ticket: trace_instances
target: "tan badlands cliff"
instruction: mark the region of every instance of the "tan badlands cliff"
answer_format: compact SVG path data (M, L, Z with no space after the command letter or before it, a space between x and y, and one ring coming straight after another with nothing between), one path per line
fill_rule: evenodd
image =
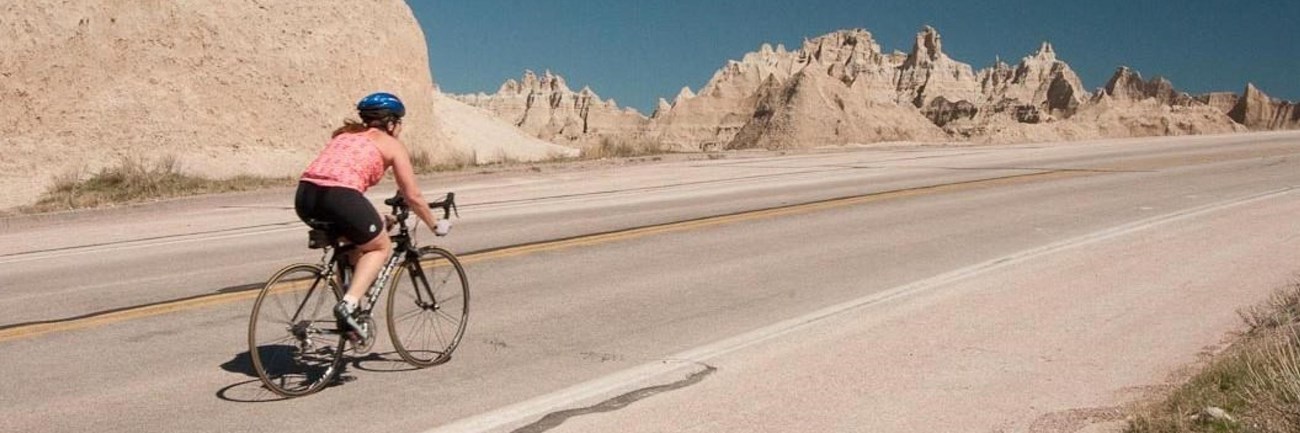
M1271 99L1249 86L1243 99L1227 93L1194 97L1178 91L1164 78L1145 80L1135 71L1122 67L1096 95L1088 92L1077 75L1048 42L1013 66L1000 61L979 71L946 55L939 32L927 26L918 33L910 53L884 53L867 30L843 30L805 41L798 51L767 45L737 61L728 61L698 93L684 87L672 102L662 99L648 123L637 119L604 126L605 133L657 144L673 150L692 151L727 148L781 148L889 141L942 141L1017 142L1237 132L1250 129L1298 128L1296 105ZM500 95L516 87L509 82L497 95L472 96L475 106L498 106L512 104ZM507 119L519 125L556 123L535 121L526 110L514 109Z
M185 171L216 177L244 174L291 176L301 170L341 121L352 114L355 101L371 91L386 90L401 95L410 111L405 140L414 150L435 156L472 155L483 161L495 158L538 159L574 151L519 134L506 148L478 149L485 144L458 139L456 120L511 133L510 126L487 120L485 114L454 103L437 103L423 34L407 4L400 0L165 2L125 0L62 2L44 1L6 2L0 9L0 68L0 131L6 138L6 158L0 159L0 208L31 202L57 175L80 168L91 170L114 164L120 156L178 156ZM457 111L461 116L434 115L439 110Z

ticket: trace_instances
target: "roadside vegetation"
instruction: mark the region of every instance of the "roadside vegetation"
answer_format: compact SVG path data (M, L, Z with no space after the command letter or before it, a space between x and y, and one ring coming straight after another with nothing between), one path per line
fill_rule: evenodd
M174 157L165 157L152 161L138 157L122 157L115 166L106 167L88 176L81 170L71 171L58 175L49 189L32 205L19 209L26 213L34 213L102 207L161 199L201 194L253 190L267 187L292 185L291 178L273 178L241 175L226 179L211 179L181 173L179 161Z
M116 164L89 174L83 169L65 172L55 176L52 184L34 204L0 212L0 216L16 213L40 213L105 207L202 194L244 191L293 185L293 179L286 177L268 177L241 175L224 179L212 179L183 173L178 159L171 155L155 160L134 156L119 158ZM618 140L606 137L597 144L584 149L577 157L558 156L542 161L520 161L501 154L499 161L487 164L477 164L478 155L464 151L437 157L426 151L416 151L411 156L413 167L418 176L490 167L528 166L532 171L543 171L539 166L616 158L627 158L631 161L660 161L662 155L672 153L656 143L640 140ZM709 159L722 158L724 154L713 152L705 154Z
M668 153L660 144L647 141L634 139L617 139L610 137L604 137L595 145L583 150L579 159L593 160L597 159L627 157L637 157L658 155Z
M1131 433L1231 432L1288 433L1300 432L1300 282L1276 294L1265 304L1241 312L1248 330L1229 348L1214 356L1202 370L1175 390L1164 400L1141 409L1131 419L1125 431Z
M446 157L435 159L430 152L423 150L418 150L411 154L411 162L414 170L417 175L457 171L476 165L476 155L470 153L456 152Z
M542 171L541 167L551 165L622 158L632 162L662 161L664 155L675 153L654 142L641 139L616 139L604 136L597 144L580 146L580 152L575 156L569 156L557 153L540 160L523 160L512 157L503 152L488 159L492 162L478 163L480 154L469 152L457 152L437 157L426 151L418 151L412 154L412 165L418 175L460 171L470 169L480 169L479 173L491 173L512 167L526 167L533 171ZM717 151L705 155L710 159L726 157Z
M420 175L450 172L481 168L485 169L518 166L529 166L535 171L541 170L537 166L543 165L622 158L640 162L662 160L664 155L679 153L664 146L659 142L640 137L623 138L603 137L598 141L590 144L574 144L581 150L575 157L558 154L539 160L523 160L509 156L503 152L492 158L485 158L492 162L480 163L480 155L474 152L454 151L445 155L436 155L424 150L417 150L410 155L416 173ZM699 153L709 159L725 158L727 154L714 150Z

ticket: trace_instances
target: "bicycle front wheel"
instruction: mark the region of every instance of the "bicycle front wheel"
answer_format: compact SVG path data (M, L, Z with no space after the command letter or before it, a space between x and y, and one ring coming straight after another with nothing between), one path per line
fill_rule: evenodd
M255 371L267 389L281 396L293 397L311 394L325 387L338 373L341 367L346 340L338 329L333 313L333 308L340 298L341 291L335 279L325 277L324 269L317 265L300 264L287 267L276 273L265 285L254 304L249 326L249 352Z
M387 303L387 320L390 337L397 352L407 362L418 367L426 367L446 362L461 340L467 324L469 297L469 289L465 271L455 256L444 249L433 247L424 247L418 250L418 260L413 258L400 267L394 276Z

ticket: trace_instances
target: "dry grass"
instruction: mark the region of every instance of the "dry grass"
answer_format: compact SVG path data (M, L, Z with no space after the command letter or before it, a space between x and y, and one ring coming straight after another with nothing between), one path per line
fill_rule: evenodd
M603 137L598 143L582 149L578 156L569 156L557 153L541 160L527 161L512 157L502 150L493 158L487 158L490 162L480 164L478 153L455 152L436 159L431 153L423 150L414 151L411 156L413 166L417 174L426 174L455 171L479 167L485 168L560 163L618 158L635 158L654 157L672 152L658 143L639 137L627 137L623 138ZM709 160L725 157L722 153L709 153ZM540 169L534 166L529 168L536 171ZM481 173L493 172L491 169Z
M1212 432L1234 432L1289 433L1300 432L1300 283L1276 294L1265 304L1241 312L1248 328L1239 341L1210 361L1206 367L1162 401L1144 409L1131 420L1126 432L1139 433ZM1210 406L1225 410L1234 420L1210 419L1197 415Z
M267 187L293 185L292 178L272 178L242 175L225 179L211 179L185 174L181 171L179 161L173 156L166 156L154 161L138 157L122 157L117 164L88 175L85 170L73 170L56 175L52 180L52 184L34 205L17 208L15 213L36 213L101 207L200 194L253 190ZM536 164L561 163L582 160L647 157L670 153L656 143L637 138L617 139L606 137L599 144L584 150L577 158L556 154L548 160L528 162L532 171L542 171ZM455 152L436 158L429 151L417 150L411 154L413 168L418 175L457 171L478 167L478 155L471 152ZM490 166L520 165L526 163L502 154ZM710 153L709 159L721 157Z
M455 152L443 158L435 159L429 151L421 150L417 150L411 156L412 165L416 174L427 174L454 171L458 171L476 165L477 155L471 153L459 152Z
M169 156L152 161L137 157L122 157L117 165L105 168L87 177L83 170L65 172L54 177L52 185L38 200L36 204L19 209L23 213L33 213L100 207L191 195L251 190L273 186L284 186L293 184L290 178L271 178L242 175L226 179L209 179L185 174L181 172L178 160L174 157Z
M583 150L580 159L598 159L624 157L636 157L656 155L668 153L660 144L649 141L635 138L623 138L603 137L598 144Z

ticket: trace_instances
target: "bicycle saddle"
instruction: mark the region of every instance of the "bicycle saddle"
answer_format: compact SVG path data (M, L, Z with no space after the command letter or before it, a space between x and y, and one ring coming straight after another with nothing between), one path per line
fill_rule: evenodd
M306 222L312 229L309 233L308 249L320 249L337 245L337 240L340 236L335 230L335 223L311 219Z

